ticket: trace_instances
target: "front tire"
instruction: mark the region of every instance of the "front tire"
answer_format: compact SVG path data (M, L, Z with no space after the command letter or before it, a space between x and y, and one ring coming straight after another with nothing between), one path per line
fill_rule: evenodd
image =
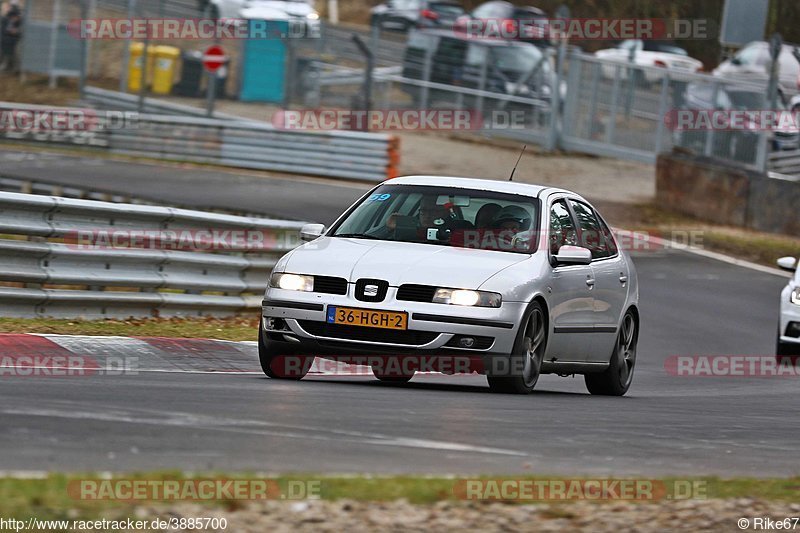
M487 374L487 381L492 392L512 394L528 394L532 392L539 378L547 342L547 324L544 317L544 312L539 302L534 302L530 307L528 312L523 321L515 341L513 352L508 359L508 368L503 369L494 368L498 360L492 360L492 367Z
M638 341L638 324L633 312L628 310L623 318L614 351L607 369L601 373L584 375L586 386L589 392L594 395L623 396L628 390L632 381L636 357L636 349Z
M413 370L410 374L406 374L398 375L396 374L392 375L388 375L384 374L379 370L372 366L372 371L375 378L382 382L399 384L406 383L412 379L415 374Z
M313 362L314 357L299 355L288 349L280 349L282 344L265 338L262 326L259 326L258 348L260 365L264 374L271 378L276 379L299 380L306 376Z

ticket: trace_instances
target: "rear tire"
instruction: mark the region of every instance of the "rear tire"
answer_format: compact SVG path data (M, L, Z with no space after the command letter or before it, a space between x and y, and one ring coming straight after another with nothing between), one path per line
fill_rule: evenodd
M585 383L589 392L594 395L623 396L628 390L632 381L636 358L636 348L638 341L638 324L633 312L629 310L624 315L613 354L612 354L608 368L602 373L584 375Z
M276 379L299 380L306 376L314 360L314 356L306 356L294 353L292 350L282 349L280 343L266 339L263 332L263 327L259 324L259 334L258 343L259 359L262 370L264 374L271 378Z
M513 352L508 359L508 369L495 369L496 360L491 362L492 367L487 373L487 381L492 392L511 394L528 394L532 392L539 378L547 342L547 324L542 306L538 302L534 302L530 307L523 320L515 341Z

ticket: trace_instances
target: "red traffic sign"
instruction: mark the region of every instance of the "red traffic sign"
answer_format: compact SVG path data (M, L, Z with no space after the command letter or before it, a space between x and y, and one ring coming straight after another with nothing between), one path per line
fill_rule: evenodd
M203 65L206 70L212 73L215 72L228 61L228 57L226 56L222 47L218 45L211 45L206 50L203 56Z

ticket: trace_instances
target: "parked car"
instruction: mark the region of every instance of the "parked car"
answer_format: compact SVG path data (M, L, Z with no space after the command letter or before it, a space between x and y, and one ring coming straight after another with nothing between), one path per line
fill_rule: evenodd
M467 364L451 366L452 371L485 373L494 392L526 394L532 391L541 373L582 374L590 394L622 396L629 390L634 371L639 327L638 284L635 266L618 244L605 221L585 198L566 190L520 183L452 177L412 176L388 180L366 193L326 230L320 223L303 226L300 239L308 241L276 262L264 296L258 343L261 368L271 378L300 379L308 373L315 355L352 362L355 354L367 354L376 379L403 383L411 379L425 359L455 356Z
M717 68L713 70L713 75L728 78L738 79L748 81L767 82L769 78L769 72L771 61L769 43L762 41L756 41L748 44L741 49L731 58L722 62ZM791 97L797 94L800 89L800 63L793 52L797 45L789 44L784 44L778 57L779 65L779 85L786 96Z
M543 10L532 6L517 6L505 0L493 0L482 4L468 14L461 17L456 21L455 29L460 33L466 32L471 37L477 37L470 32L477 29L477 35L481 35L487 38L499 38L506 36L516 40L530 42L539 46L549 46L551 42L549 36L547 16Z
M382 29L406 32L413 28L434 28L451 29L458 17L464 14L464 8L455 0L388 0L371 9L370 22L372 26L378 26Z
M474 39L448 31L436 30L419 30L410 35L404 56L402 73L404 77L415 79L425 79L425 57L432 57L428 80L435 83L472 88L481 88L484 64L486 71L483 89L490 92L537 99L546 102L551 99L554 73L549 56L533 44L499 39ZM452 92L433 90L428 92L431 100L439 98L454 100ZM421 87L405 84L404 89L416 99L421 91ZM509 104L506 108L513 107L517 104ZM489 108L493 102L487 101Z
M776 352L777 356L800 355L800 271L796 257L782 257L776 262L781 269L794 273L792 277L782 291L780 297L780 315L778 327L776 346Z
M716 100L714 100L714 84L709 82L696 82L688 84L679 104L676 108L699 111L763 110L764 93L751 87L731 85L719 85L716 91ZM721 127L714 134L712 141L712 154L719 157L747 163L755 162L760 134L760 125L745 121L742 128L735 130L727 130ZM769 149L773 151L800 149L800 130L796 127L789 127L769 132ZM683 130L677 129L674 133L674 144L703 154L709 132L705 130ZM782 94L778 104L781 109L788 109Z
M632 63L637 66L662 68L674 73L693 73L702 70L703 66L702 62L689 56L686 50L672 43L631 39L622 41L612 48L595 51L595 57L624 64ZM635 70L639 82L648 84L658 81L662 78L661 72L649 69ZM604 77L609 78L616 76L617 68L613 65L603 64L601 69ZM619 69L620 76L627 80L627 69Z

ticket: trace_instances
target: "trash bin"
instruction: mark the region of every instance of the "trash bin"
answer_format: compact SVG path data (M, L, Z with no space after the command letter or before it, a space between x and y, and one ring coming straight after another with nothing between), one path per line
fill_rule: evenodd
M152 48L152 54L154 57L154 66L152 80L152 93L165 95L170 93L172 89L177 61L180 56L180 50L176 47L159 45Z
M139 42L130 43L130 57L128 77L128 90L131 92L139 92L143 64L142 59L144 44ZM154 50L155 46L148 46L147 81L146 85L148 86L152 83L154 67Z
M203 54L199 51L191 51L183 53L181 61L181 73L179 81L174 87L173 94L180 96L197 97L201 95L201 87L204 74L204 69L202 63Z

